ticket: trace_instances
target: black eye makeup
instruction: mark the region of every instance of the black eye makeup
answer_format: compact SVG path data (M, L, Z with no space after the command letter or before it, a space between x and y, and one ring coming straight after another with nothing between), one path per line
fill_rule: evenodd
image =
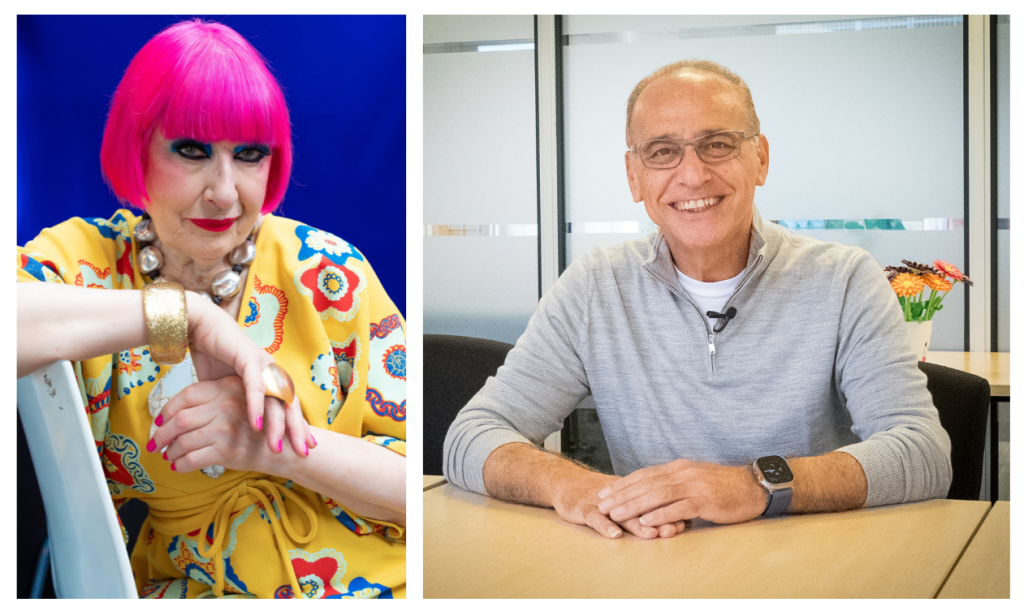
M261 144L244 144L237 146L234 150L234 158L243 161L253 163L259 162L264 158L271 155L271 150L267 145Z
M187 159L198 160L212 157L212 146L208 143L204 143L191 138L181 138L173 141L170 146L171 151Z

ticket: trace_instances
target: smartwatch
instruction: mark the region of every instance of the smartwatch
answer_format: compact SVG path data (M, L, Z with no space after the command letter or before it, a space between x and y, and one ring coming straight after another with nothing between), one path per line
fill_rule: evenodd
M768 492L768 504L762 516L775 516L789 512L791 507L794 479L794 475L785 459L777 454L758 458L753 461L752 468L756 479Z

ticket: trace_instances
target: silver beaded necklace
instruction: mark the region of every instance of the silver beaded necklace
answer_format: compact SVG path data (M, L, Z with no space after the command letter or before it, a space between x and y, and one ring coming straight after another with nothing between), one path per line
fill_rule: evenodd
M224 299L229 299L237 294L241 288L241 273L245 267L251 264L255 258L256 250L252 239L256 226L243 243L232 250L227 257L233 268L217 273L212 283L209 297L215 304L220 305ZM141 221L136 225L133 234L138 244L138 263L140 271L154 281L158 281L164 260L163 254L153 243L157 238L148 212L144 212Z

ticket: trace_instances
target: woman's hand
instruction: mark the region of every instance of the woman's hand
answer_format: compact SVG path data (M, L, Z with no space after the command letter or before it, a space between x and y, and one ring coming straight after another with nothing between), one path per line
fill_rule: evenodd
M172 462L172 469L181 472L189 472L216 464L233 470L267 472L266 465L290 447L292 452L304 457L315 444L297 397L289 407L274 398L266 398L265 423L267 437L275 440L271 447L263 443L264 434L253 430L247 423L247 399L241 378L233 374L223 378L198 382L185 388L167 403L157 418L158 429L147 448L151 452L167 446L163 457ZM287 424L287 444L283 436Z
M216 380L237 374L244 385L245 410L250 427L254 430L264 431L268 448L277 452L285 431L277 429L277 424L289 428L289 438L300 441L298 447L299 453L304 455L306 450L300 443L308 433L308 426L302 418L303 429L292 432L291 427L292 418L283 418L284 409L264 414L265 406L270 404L265 398L266 386L262 379L262 373L265 367L275 361L268 353L256 346L231 317L225 311L208 300L194 293L186 293L189 322L190 349L199 381ZM316 447L314 442L309 444L309 448Z

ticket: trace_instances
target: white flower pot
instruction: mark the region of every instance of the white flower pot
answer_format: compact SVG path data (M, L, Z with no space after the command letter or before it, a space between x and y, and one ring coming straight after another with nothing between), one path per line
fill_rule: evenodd
M926 361L932 330L932 321L921 322L913 321L909 322L903 321L907 330L911 348L919 361Z

